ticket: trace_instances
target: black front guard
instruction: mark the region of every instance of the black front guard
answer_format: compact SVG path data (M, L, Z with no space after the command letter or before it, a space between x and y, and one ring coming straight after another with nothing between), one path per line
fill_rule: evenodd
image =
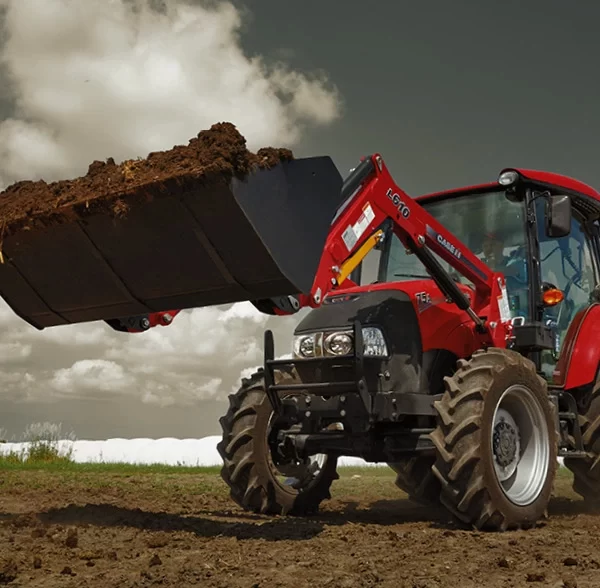
M265 390L275 415L274 428L278 430L277 440L272 439L279 447L288 446L293 437L294 453L307 455L324 452L359 456L369 461L390 461L393 455L429 451L434 447L428 437L433 428L415 426L415 420L409 417L435 417L433 402L439 397L426 394L383 392L371 376L381 359L365 357L361 323L355 320L353 327L354 351L350 356L297 359L275 359L274 339L272 331L266 330L264 338L264 370ZM295 371L300 380L292 383L278 382L275 375L276 370L289 373ZM343 423L343 431L327 429L331 423ZM331 377L321 380L323 373ZM336 372L342 376L333 376ZM386 377L380 373L378 377Z

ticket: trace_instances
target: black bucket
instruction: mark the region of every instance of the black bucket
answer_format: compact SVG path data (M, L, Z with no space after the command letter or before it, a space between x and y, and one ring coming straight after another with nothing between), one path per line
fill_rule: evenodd
M20 231L6 238L3 244L4 263L0 265L0 294L17 315L37 328L125 317L159 311L200 307L310 292L332 220L341 201L342 179L330 157L315 157L282 162L272 169L256 171L245 180L210 182L197 179L179 179L144 189L148 201L132 204L123 218L98 213L46 227Z

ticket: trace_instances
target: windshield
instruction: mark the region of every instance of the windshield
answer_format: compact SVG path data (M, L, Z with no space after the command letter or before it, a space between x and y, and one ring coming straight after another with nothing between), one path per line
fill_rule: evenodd
M523 202L510 202L505 196L505 191L500 191L469 194L462 196L451 196L442 200L420 202L421 206L494 271L503 271L507 279L507 287L512 315L528 317L527 247L525 217L525 207ZM387 260L380 272L379 280L387 282L401 281L430 277L422 263L413 254L407 254L401 242L396 236L392 234ZM438 256L436 256L439 262L458 282L473 285Z

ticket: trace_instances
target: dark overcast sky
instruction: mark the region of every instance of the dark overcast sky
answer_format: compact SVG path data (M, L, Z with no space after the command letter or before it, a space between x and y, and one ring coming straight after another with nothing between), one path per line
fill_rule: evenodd
M492 180L504 166L522 166L565 173L600 188L599 144L600 118L600 76L598 72L600 3L593 1L530 0L526 2L458 0L410 1L305 0L298 2L275 0L233 0L235 5L250 10L244 24L243 45L247 53L283 59L298 71L323 70L339 89L344 102L343 117L333 126L308 132L295 152L297 156L331 155L345 176L361 155L381 151L398 184L412 194ZM34 420L63 421L90 439L111 436L194 436L219 433L218 419L225 409L225 402L209 402L195 410L140 405L136 400L93 399L16 407L4 405L5 423L17 433ZM0 87L0 114L10 114L6 88Z
M296 154L331 154L345 174L360 155L377 151L383 154L398 183L412 194L493 179L504 166L541 168L572 175L599 187L600 74L597 66L600 48L597 24L600 17L600 3L591 0L574 2L547 0L484 2L472 0L434 1L343 1L305 0L299 3L264 0L247 3L237 0L237 4L249 6L253 17L243 36L246 49L274 56L278 50L298 69L324 69L340 89L345 101L344 119L328 130L313 132Z

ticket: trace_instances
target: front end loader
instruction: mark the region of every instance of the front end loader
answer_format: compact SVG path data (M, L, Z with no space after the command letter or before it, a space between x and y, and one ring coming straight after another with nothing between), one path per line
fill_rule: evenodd
M590 502L600 495L597 376L600 352L588 352L599 315L596 293L600 196L587 186L564 177L525 170L504 169L496 182L412 199L395 184L380 154L365 157L344 181L329 157L287 159L234 174L182 172L175 178L138 185L120 194L127 211L80 200L34 221L4 226L0 252L0 293L18 316L37 328L102 320L118 331L134 333L173 323L177 313L185 309L250 300L262 313L285 316L304 311L295 331L291 359L277 359L272 332L264 333L264 365L229 398L230 408L221 419L223 438L217 447L223 459L222 475L236 504L254 512L301 515L315 512L330 493L340 455L389 464L397 474L397 485L416 501L444 506L460 521L475 528L498 530L531 527L546 514L559 454L575 474L575 488ZM361 270L370 253L379 253L379 276L373 283L361 283Z

